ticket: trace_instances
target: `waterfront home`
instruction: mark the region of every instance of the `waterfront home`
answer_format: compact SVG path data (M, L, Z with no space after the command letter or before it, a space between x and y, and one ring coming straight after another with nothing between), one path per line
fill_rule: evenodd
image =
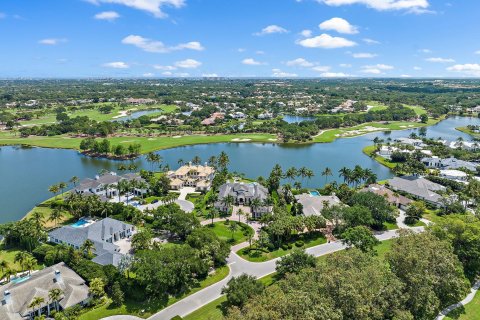
M479 164L477 163L461 160L457 159L453 157L443 159L436 156L428 157L421 159L421 162L424 163L427 168L441 169L445 169L454 170L463 168L475 172Z
M387 188L383 185L376 184L372 184L359 191L362 192L370 192L374 193L383 197L392 205L401 209L405 210L413 201L404 196L398 194Z
M393 153L397 152L402 153L411 153L414 151L407 150L403 150L399 148L392 146L381 146L381 147L377 153L380 156L386 159L388 159L390 160Z
M214 205L217 209L224 212L228 210L229 206L225 201L229 195L233 200L233 205L246 206L250 206L251 208L253 218L260 218L263 214L272 212L273 207L265 204L265 203L269 196L268 190L263 186L255 182L251 183L239 182L228 182L219 187L218 199ZM252 205L253 204L260 204L258 205Z
M171 181L170 184L171 189L178 190L184 187L194 187L198 191L203 192L209 190L215 175L215 169L207 164L203 165L193 165L190 163L181 167L175 171L170 171L166 174Z
M118 195L118 183L123 180L130 181L128 182L135 181L139 183L146 184L146 181L137 173L129 173L122 175L118 175L114 172L111 172L100 175L96 175L94 179L88 178L84 179L76 186L74 190L77 194L90 195L94 194L100 196L104 199L113 197ZM136 187L132 190L135 196L141 196L147 193L147 188L143 187Z
M474 141L475 142L463 141L452 141L449 145L450 148L453 149L459 149L471 151L476 151L480 149L480 145L478 142Z
M440 170L439 172L439 176L446 179L458 182L466 183L468 179L468 174L462 171L458 170L453 170L447 169L449 170Z
M215 124L216 120L219 119L219 120L224 119L225 115L224 113L216 112L215 111L210 117L203 120L202 120L201 124L204 125L211 125Z
M0 305L0 319L5 320L15 320L30 319L41 314L48 316L55 310L61 310L78 305L86 305L89 299L89 288L81 277L67 266L63 261L59 263L34 273L24 278L19 278L14 280L7 284L0 287L0 298L2 299ZM49 292L53 289L58 289L62 292L58 301L52 301L49 296ZM43 298L43 302L32 309L30 305L35 298Z
M48 237L49 241L56 244L64 244L72 247L76 249L80 249L87 239L92 241L95 247L94 251L95 257L91 260L101 265L107 265L111 264L117 267L122 257L130 250L131 245L128 239L134 234L134 226L111 218L106 218L92 223L84 223L65 226L49 232Z
M412 146L416 148L422 148L426 146L423 142L423 141L419 139L415 139L402 137L402 138L395 139L395 142L400 143L398 144L408 145Z
M430 181L422 177L414 176L406 176L402 177L395 177L386 181L392 190L404 192L409 194L414 198L426 201L426 202L436 206L442 206L442 196L436 192L442 192L447 191L445 187L436 183Z
M296 195L295 198L296 202L301 204L303 209L303 216L320 216L324 208L340 204L341 202L339 198L335 195L327 196L313 195L309 193L305 194Z

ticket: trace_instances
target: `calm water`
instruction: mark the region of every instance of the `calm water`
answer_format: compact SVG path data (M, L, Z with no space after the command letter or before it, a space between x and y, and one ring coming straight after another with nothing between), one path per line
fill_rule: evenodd
M142 116L151 114L156 113L163 112L163 110L159 109L149 109L151 110L146 110L133 112L127 116L115 119L115 121L124 121L133 120L141 117Z
M380 132L352 138L339 139L332 143L307 145L293 145L285 146L273 144L247 143L241 144L229 143L201 145L181 147L158 152L172 168L176 168L178 159L189 160L197 155L205 161L212 155L217 155L222 151L227 152L231 161L230 170L244 173L248 177L267 176L274 164L279 163L284 169L293 166L298 167L305 166L315 171L315 177L309 181L304 181L304 186L315 187L323 185L325 181L320 172L326 167L330 167L335 175L332 179L340 180L336 175L339 169L345 166L352 167L358 164L365 168L370 168L377 174L379 179L385 179L392 176L390 171L362 153L364 147L372 144L373 138L377 136L384 139L406 137L413 131L418 132L417 129L387 133ZM47 190L50 185L63 181L67 181L75 175L81 178L92 177L102 169L115 170L120 162L103 159L95 159L83 156L75 151L37 148L1 147L0 152L0 223L19 219L35 205L52 196ZM455 127L471 124L480 125L479 118L451 118L427 129L427 137L440 138L454 140L461 135L466 141L471 138L467 135L455 130ZM152 168L143 157L133 161L140 167Z
M284 115L282 119L286 122L289 123L299 123L303 121L313 121L317 118L313 117L309 117L290 115Z

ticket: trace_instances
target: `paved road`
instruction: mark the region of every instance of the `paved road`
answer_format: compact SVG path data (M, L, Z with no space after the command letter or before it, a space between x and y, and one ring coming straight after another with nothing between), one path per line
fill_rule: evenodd
M278 259L271 260L266 262L256 263L247 261L238 256L235 252L249 244L243 243L236 246L232 247L232 251L227 260L230 269L230 273L225 279L191 295L168 307L151 316L148 320L168 320L179 314L183 317L214 300L221 296L221 290L232 277L236 277L244 273L260 278L275 272L276 262ZM327 243L306 249L306 252L315 256L321 256L345 249L345 246L339 241ZM376 234L377 239L381 241L391 239L397 236L396 230L391 230ZM122 316L105 317L105 320L123 320ZM423 231L423 227L410 228L418 232Z

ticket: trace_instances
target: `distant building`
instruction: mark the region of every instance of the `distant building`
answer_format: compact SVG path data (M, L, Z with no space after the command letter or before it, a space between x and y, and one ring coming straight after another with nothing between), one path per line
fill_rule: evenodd
M464 168L471 171L475 172L477 168L480 164L473 162L466 161L457 159L453 157L443 159L438 157L428 157L421 159L421 162L424 163L427 168L441 169L445 169L454 170Z
M166 174L171 179L170 186L173 190L178 190L184 187L194 187L198 191L206 191L210 189L213 180L215 175L215 169L207 164L203 165L192 165L191 163L181 167L175 171L171 171Z
M450 148L455 149L460 149L472 151L476 151L480 149L480 145L478 142L474 141L475 142L463 141L452 141L449 145Z
M218 210L223 211L228 210L228 206L224 203L224 199L231 195L234 201L234 205L250 206L252 210L252 216L257 219L266 213L272 212L273 207L265 204L265 202L269 196L268 190L263 186L257 183L252 183L236 182L230 183L223 184L219 189L218 200L214 205ZM255 207L251 206L256 198L260 205Z
M296 201L302 205L303 209L303 215L308 216L320 216L322 212L325 207L330 206L337 205L341 203L340 199L336 195L326 196L316 196L309 194L301 194L295 196Z
M201 123L203 125L211 125L215 124L216 120L219 119L224 119L225 115L224 113L216 112L215 112L208 118L204 119Z
M388 180L388 184L393 190L406 192L416 198L427 202L436 206L442 206L442 196L435 192L441 191L440 192L446 191L445 187L436 183L430 181L422 177L410 176L405 176L403 177L395 177L392 179Z
M74 189L77 194L90 195L96 195L100 196L103 200L107 200L108 197L118 196L118 192L117 185L121 180L142 182L143 183L147 182L137 173L129 173L122 175L118 175L114 172L110 172L102 175L97 175L94 179L88 178L82 180ZM139 196L143 195L147 193L147 188L139 188L137 187L133 189L134 195Z
M464 172L459 170L454 170L448 169L446 170L440 170L440 177L450 180L458 182L466 183L468 179L468 174Z
M78 305L85 305L89 299L89 288L81 277L67 266L64 262L62 262L33 273L23 281L16 282L14 281L0 287L0 292L3 296L0 305L0 319L5 320L15 320L32 319L40 314L49 316L55 308L55 302L49 298L49 291L53 289L59 289L62 293L58 301L58 309L61 310ZM33 309L29 306L36 297L45 299L43 303Z
M397 152L402 153L413 153L413 151L398 148L394 146L387 146L383 145L385 146L381 146L380 150L376 153L380 156L386 159L388 159L390 160L393 153Z
M399 138L395 139L395 142L406 145L409 145L417 148L421 148L426 147L422 140L402 137L403 138Z
M144 98L137 98L139 99L132 98L128 98L124 101L126 101L126 103L136 105L152 104L156 103L156 100L152 99Z
M372 184L367 187L361 190L360 192L370 192L374 193L383 197L391 204L401 209L406 209L413 201L404 196L397 194L383 185L376 184Z
M106 218L92 223L88 223L77 225L70 225L59 228L49 232L48 236L50 242L58 244L64 244L79 250L88 238L94 243L95 249L93 253L97 256L91 260L101 265L106 265L111 264L117 267L123 255L128 252L122 252L122 248L116 244L120 241L131 237L134 234L135 226L110 218Z

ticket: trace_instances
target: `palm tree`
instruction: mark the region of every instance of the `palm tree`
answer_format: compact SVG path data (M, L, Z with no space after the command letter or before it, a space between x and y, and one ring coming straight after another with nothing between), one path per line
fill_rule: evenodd
M7 267L5 270L4 275L4 276L7 280L9 283L11 279L11 275L12 276L16 274L16 271L13 269Z
M55 196L55 200L57 195L57 194L59 191L59 186L57 185L53 185L49 187L48 191L54 194Z
M234 239L234 234L237 229L238 228L237 223L232 221L229 226L229 230L231 231L232 238L231 236L232 242Z
M253 213L254 211L254 214L261 205L261 203L260 199L256 198L255 198L250 202L250 206L252 210Z
M344 183L350 184L352 175L352 173L351 169L344 167L339 170L339 176L342 177L343 177Z
M300 167L302 168L298 169L298 176L300 176L302 180L302 185L304 179L307 175L307 173L309 169L305 167Z
M93 251L94 249L95 251L95 246L93 242L89 239L87 239L82 245L80 249L88 256L91 256Z
M29 257L25 262L25 266L28 271L29 276L31 274L31 270L35 269L35 268L37 265L37 260L35 258L31 257Z
M183 159L178 159L177 163L179 166L183 166L185 163Z
M14 258L14 263L19 263L22 272L23 270L24 272L24 266L27 260L30 256L27 252L21 251L17 253L16 254Z
M208 160L208 165L212 167L215 167L217 162L217 157L215 156L211 156Z
M9 267L9 263L5 260L0 260L0 270L2 274L2 278L3 278L5 270L7 270Z
M207 213L207 218L211 218L211 224L213 227L214 221L214 219L216 215L216 209L211 209L213 210L209 210Z
M77 186L75 185L79 182L79 178L76 176L74 176L68 181L74 185L75 188Z
M325 177L325 184L327 184L328 180L328 176L333 176L333 174L332 170L328 167L326 167L324 171L322 171L321 175Z
M62 213L58 208L54 208L56 209L53 209L48 218L49 221L54 221L55 223L55 227L57 227L58 220L61 218L62 218Z
M223 204L227 209L227 213L229 212L230 206L232 206L234 203L234 197L230 195L228 195L221 200Z
M297 181L293 183L293 185L295 189L299 190L303 187L302 186L301 182Z
M32 301L29 305L29 306L27 307L32 308L32 312L33 314L36 308L41 306L45 301L45 299L41 297L34 297ZM38 308L38 314L40 317L40 314L41 308Z
M37 211L34 211L30 219L34 221L35 223L36 228L39 230L41 230L44 224L44 218L43 214Z
M240 220L243 215L245 215L245 214L242 209L239 209L237 212L238 217L238 221L240 224Z
M192 160L192 164L195 165L199 165L201 163L201 159L197 154Z
M63 199L64 189L67 188L67 184L65 182L61 182L58 184L58 188L60 189L62 197Z
M218 164L220 168L225 169L227 169L226 168L230 162L228 155L223 151L222 151L218 157Z
M285 173L285 178L292 181L290 182L293 182L294 181L298 174L298 172L296 168L294 167L290 167Z
M55 305L55 309L58 313L58 302L63 293L64 292L60 289L58 288L54 288L50 290L48 294L49 300L49 301L54 303Z

